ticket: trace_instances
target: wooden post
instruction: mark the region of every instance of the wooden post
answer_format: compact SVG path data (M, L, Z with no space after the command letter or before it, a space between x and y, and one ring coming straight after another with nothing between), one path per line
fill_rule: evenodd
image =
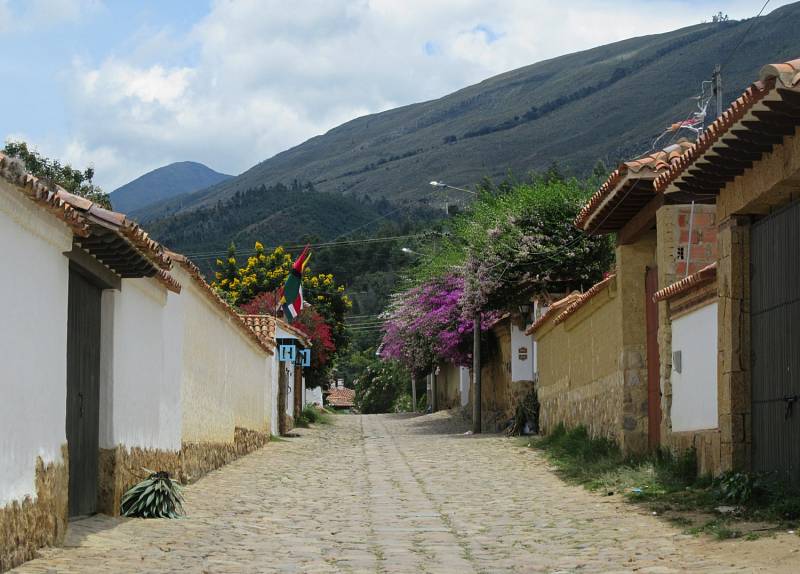
M294 372L294 409L293 407L295 421L302 411L304 399L302 389L302 367L298 365L295 365Z
M412 396L412 412L417 412L417 378L413 374L411 378Z
M278 375L278 423L279 435L284 436L287 434L288 428L286 416L287 403L285 363L279 362Z
M430 374L431 386L431 413L437 412L438 408L436 377L435 370Z
M480 345L480 311L475 314L473 325L473 421L473 434L477 434L481 433L481 368Z

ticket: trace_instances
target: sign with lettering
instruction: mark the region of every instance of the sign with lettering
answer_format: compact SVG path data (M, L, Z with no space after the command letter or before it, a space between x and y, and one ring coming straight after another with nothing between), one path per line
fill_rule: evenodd
M286 362L290 362L294 363L296 359L297 353L296 345L290 344L284 345L279 345L279 361Z
M309 349L299 350L298 354L295 364L304 367L310 367L311 361L311 350Z

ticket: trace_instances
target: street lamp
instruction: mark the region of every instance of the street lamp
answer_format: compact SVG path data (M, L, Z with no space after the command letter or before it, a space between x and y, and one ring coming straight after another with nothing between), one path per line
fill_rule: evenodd
M452 189L474 195L477 195L477 193L473 191L467 189L461 188L447 184L443 182L434 180L429 183L433 187L441 189Z
M403 253L415 255L419 256L423 256L424 255L420 253L410 249L406 247L402 247L401 250Z
M476 311L473 320L473 434L478 434L482 432L481 423L481 372L480 339L480 311ZM440 189L452 189L474 195L479 194L470 190L449 185L441 181L434 180L429 183L432 187Z

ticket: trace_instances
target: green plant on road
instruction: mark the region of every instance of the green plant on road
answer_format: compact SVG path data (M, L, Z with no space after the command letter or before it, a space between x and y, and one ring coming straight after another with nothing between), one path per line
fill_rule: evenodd
M148 478L138 483L125 493L121 502L121 512L124 516L148 518L176 518L184 513L182 505L183 501L182 490L179 484L171 478L168 472L156 472L144 469L149 474Z

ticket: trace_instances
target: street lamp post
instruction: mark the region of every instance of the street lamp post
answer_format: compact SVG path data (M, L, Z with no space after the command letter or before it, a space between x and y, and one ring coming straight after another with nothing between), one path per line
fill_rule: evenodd
M473 404L473 434L478 434L482 432L481 417L481 367L480 344L480 311L476 311L473 320L473 386L472 390ZM473 195L478 195L478 193L470 190L450 185L441 181L433 180L429 182L432 187L440 189L451 189L466 193Z

